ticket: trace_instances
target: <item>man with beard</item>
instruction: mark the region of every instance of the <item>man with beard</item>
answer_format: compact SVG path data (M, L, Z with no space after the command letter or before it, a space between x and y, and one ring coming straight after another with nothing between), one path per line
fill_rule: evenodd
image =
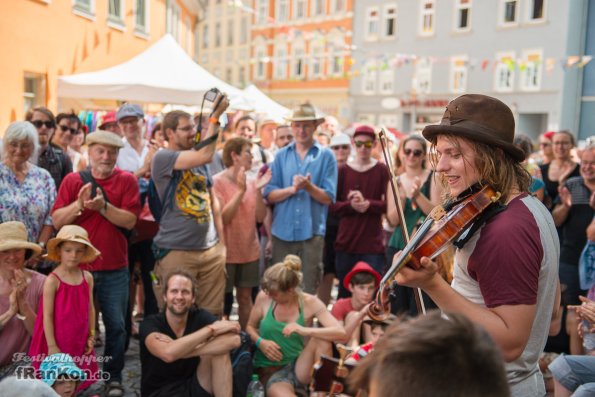
M225 262L226 258L223 237L223 225L218 201L212 193L212 180L207 164L212 161L219 127L218 119L230 103L224 95L218 102L209 120L209 126L199 145L196 144L196 129L192 116L185 112L177 110L167 113L162 122L164 134L168 143L168 148L158 151L154 156L151 168L151 174L162 205L162 211L159 230L154 239L157 281L153 286L159 308L163 308L163 280L167 274L176 269L183 269L195 277L198 283L198 292L196 299L197 305L216 315L222 315L224 306L224 292L226 283Z
M175 271L166 278L164 285L165 312L146 317L140 328L141 352L141 395L153 397L164 396L232 396L232 371L229 352L240 345L240 327L237 321L218 321L214 315L203 309L193 307L196 296L196 280L189 274L183 271Z

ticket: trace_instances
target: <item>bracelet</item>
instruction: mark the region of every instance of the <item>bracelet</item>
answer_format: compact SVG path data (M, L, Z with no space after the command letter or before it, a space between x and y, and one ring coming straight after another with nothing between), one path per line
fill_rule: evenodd
M90 337L94 337L95 335L95 329L93 329L89 331L89 335Z
M259 348L261 342L262 342L263 339L260 335L255 343L256 348Z
M215 117L211 117L208 119L209 123L215 124L219 124L219 119Z
M24 315L19 314L21 313L16 313L15 315L17 319L22 320L22 321L26 320L27 317Z

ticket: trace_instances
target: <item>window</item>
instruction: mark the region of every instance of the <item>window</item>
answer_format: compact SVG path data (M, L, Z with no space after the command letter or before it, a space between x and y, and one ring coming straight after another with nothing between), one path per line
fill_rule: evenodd
M135 5L136 3L135 12L135 30L139 32L146 33L148 32L148 19L147 6L148 8L147 0L136 0Z
M468 65L468 60L467 56L455 56L451 58L450 83L450 91L453 93L464 93L467 87Z
M380 114L378 120L378 125L393 128L398 128L399 116L394 114Z
M286 37L282 36L283 38L279 37L275 47L275 64L274 62L275 69L274 74L274 78L278 80L283 80L287 79L288 55L287 46L287 42Z
M229 19L227 25L227 45L231 46L232 44L233 46L234 38L234 22L236 22L232 19Z
M221 46L221 24L220 22L216 22L215 25L215 33L214 31L215 37L215 47L218 48Z
M370 125L374 125L375 123L375 115L373 114L363 113L359 113L357 117L358 122L361 123Z
M288 21L289 17L289 0L278 0L276 3L276 22L281 23Z
M365 35L365 39L369 41L378 39L379 25L379 11L378 7L370 7L366 9Z
M192 20L190 16L186 16L184 26L186 31L185 40L185 45L187 53L190 54L192 53Z
M518 21L518 0L500 0L500 12L499 21L501 26L505 26L516 25Z
M95 4L94 0L74 0L73 10L76 11L84 16L94 16Z
M414 77L412 81L412 87L416 94L426 94L430 93L431 89L432 65L432 61L428 58L421 58L417 60L416 64Z
M167 4L166 28L166 32L172 35L176 41L180 41L178 35L179 33L180 9L175 0L169 0Z
M369 62L363 67L362 80L362 93L365 95L372 95L376 93L376 66L374 62Z
M294 19L302 19L306 17L307 15L307 0L293 0L294 6L293 20Z
M123 24L123 0L109 0L108 5L108 20L115 23L119 24Z
M545 0L528 0L527 6L528 4L529 9L527 13L529 22L543 21L545 18Z
M397 8L396 5L385 5L384 9L383 20L383 30L382 35L386 38L394 38L396 35Z
M329 68L328 73L333 76L338 77L344 75L344 69L345 43L344 32L340 29L334 29L329 32L327 37L329 62Z
M341 13L345 11L346 5L346 1L344 0L331 0L332 2L331 9L333 14L334 13Z
M24 112L25 114L31 109L37 106L44 106L46 101L45 92L46 94L46 84L45 75L33 73L25 72L24 77L24 88L23 92L24 100Z
M420 3L421 7L420 16L420 35L425 36L429 36L434 34L435 6L435 0L425 0Z
M380 93L387 95L393 94L394 90L394 80L395 74L394 70L388 68L385 69L380 71L379 75L380 85Z
M470 19L471 15L471 4L472 0L456 0L455 8L456 6L455 15L455 30L460 31L466 31L470 30L471 23Z
M268 8L269 0L256 0L257 2L256 13L256 24L259 25L264 25L268 21L269 15L269 10Z
M246 82L245 73L245 67L243 66L242 65L239 69L238 78L240 85L241 88L245 86Z
M201 45L203 49L204 49L208 48L209 38L209 31L208 26L206 23L203 25L202 32L202 36Z
M526 91L538 91L541 86L541 80L543 60L541 50L528 50L523 53L523 63L520 69L521 70L520 85L521 90Z
M245 17L241 19L240 24L240 44L246 44L248 40L248 34L249 36L248 27L248 19Z
M310 46L311 52L310 57L311 61L310 68L310 77L315 78L319 78L323 76L324 59L323 56L323 48L319 41L319 38L315 37L313 41L310 42Z
M312 8L313 15L324 15L326 12L326 0L313 0L313 4L314 4Z
M233 76L233 69L231 68L226 68L225 77L225 82L230 83L228 84L233 84L233 80L232 82Z
M256 48L255 54L256 56L256 61L255 80L264 80L266 76L265 77L266 69L266 48L264 43Z
M500 92L512 92L514 83L515 71L515 54L511 52L509 53L500 53L496 55L497 63L495 70L495 78L494 87L495 91Z
M305 51L303 39L295 42L292 46L292 77L297 78L303 78L305 75Z

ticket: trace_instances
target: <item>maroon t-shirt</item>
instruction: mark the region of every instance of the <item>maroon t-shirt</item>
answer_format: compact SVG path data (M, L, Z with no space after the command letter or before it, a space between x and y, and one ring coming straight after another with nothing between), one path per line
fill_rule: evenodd
M522 201L526 193L510 201L506 210L497 215L485 224L469 241L462 250L457 253L453 287L471 300L476 302L482 298L486 306L491 308L503 305L536 304L541 264L544 252L539 229L534 214Z
M386 202L385 197L389 179L388 167L380 162L365 172L356 171L347 164L338 168L337 200L329 209L340 218L337 238L335 244L336 251L359 254L384 254L382 222L381 217L386 211ZM370 205L366 213L359 213L352 208L347 196L351 190L359 190Z

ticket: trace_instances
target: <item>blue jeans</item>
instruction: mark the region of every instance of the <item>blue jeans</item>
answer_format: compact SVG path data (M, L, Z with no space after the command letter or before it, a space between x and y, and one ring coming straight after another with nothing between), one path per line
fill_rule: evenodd
M110 381L122 381L122 371L124 367L124 359L126 335L125 322L125 318L127 311L129 292L129 275L128 266L121 269L112 271L92 271L94 279L94 295L97 296L106 332L104 356L107 357L103 365L103 371L110 373Z
M335 264L336 276L339 281L339 285L338 298L342 298L351 296L351 294L343 285L343 281L346 276L353 268L357 262L362 261L366 262L368 264L381 275L384 275L385 255L383 254L357 254L338 251L335 254L336 260Z
M595 389L595 356L589 356L561 355L552 362L549 366L550 371L556 380L569 391L574 392L573 396L592 396Z

